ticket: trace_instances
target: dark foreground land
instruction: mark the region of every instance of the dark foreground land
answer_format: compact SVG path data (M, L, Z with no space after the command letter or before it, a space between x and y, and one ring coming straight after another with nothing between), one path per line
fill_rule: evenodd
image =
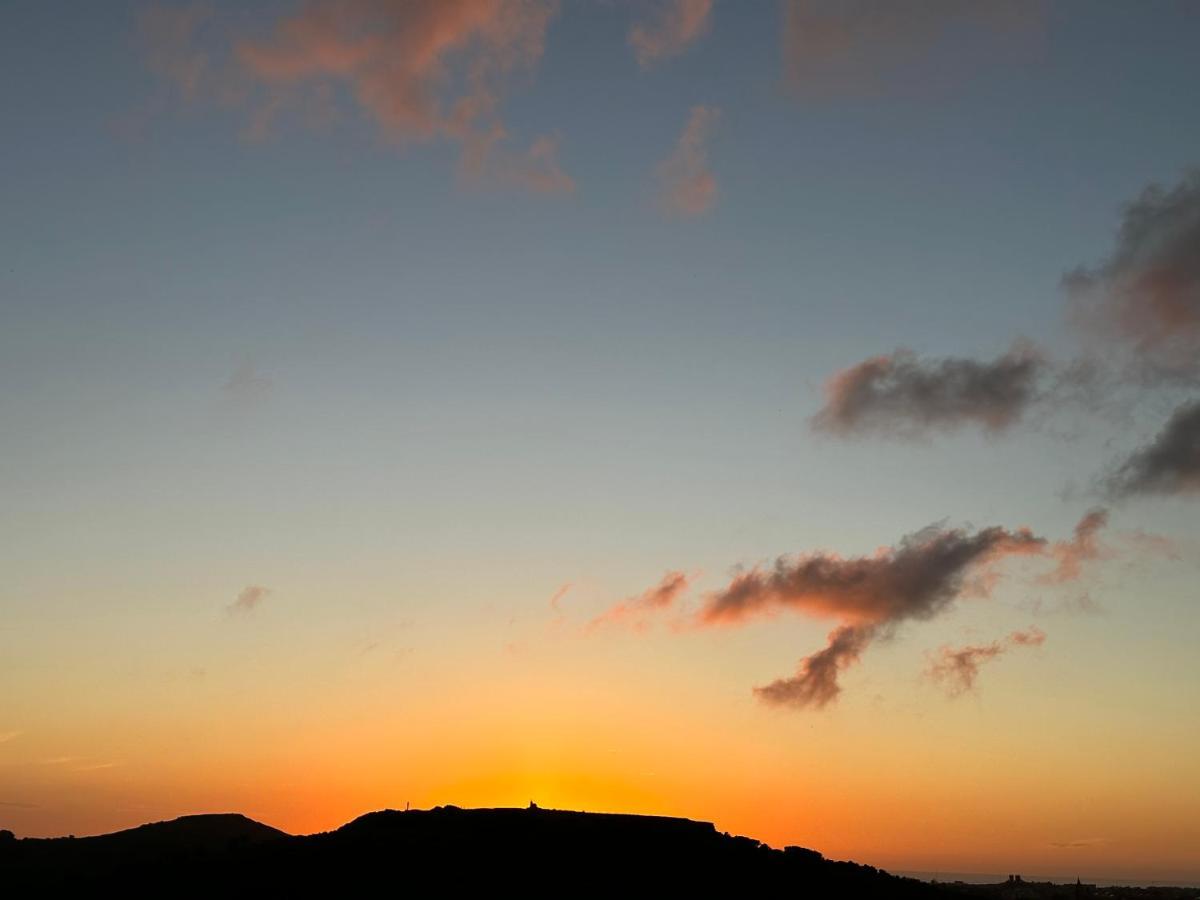
M1198 892L1172 889L1090 888L1022 883L990 886L933 885L854 863L828 861L817 852L797 847L775 850L754 840L720 833L711 824L683 819L525 809L464 809L442 806L428 811L384 811L365 815L332 832L294 837L236 814L191 816L97 837L17 840L5 832L0 838L0 895L12 897L71 893L246 896L342 896L359 893L398 895L410 892L572 896L613 893L630 896L730 893L734 896L917 898L921 897L1042 898L1083 896L1193 898Z

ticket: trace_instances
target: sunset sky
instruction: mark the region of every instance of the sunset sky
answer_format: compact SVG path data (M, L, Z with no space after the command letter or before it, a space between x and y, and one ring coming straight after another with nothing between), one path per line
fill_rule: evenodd
M538 805L688 816L736 833L893 869L1200 881L1200 3L883 0L342 0L248 3L7 1L0 18L0 826L23 835L91 834L200 811L237 811L294 833L326 829L383 807Z

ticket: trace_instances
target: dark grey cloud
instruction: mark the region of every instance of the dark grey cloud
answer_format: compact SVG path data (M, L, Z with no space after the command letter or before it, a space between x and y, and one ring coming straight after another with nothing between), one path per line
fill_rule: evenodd
M990 362L964 358L924 358L902 348L891 354L873 357L835 374L826 384L826 404L811 420L817 430L841 436L853 436L871 433L913 438L933 430L951 430L972 424L997 433L1017 423L1046 391L1050 367L1044 358L1030 346L1020 344Z
M975 532L931 526L902 538L897 547L868 556L848 558L821 552L777 559L771 569L756 568L737 574L727 587L710 596L700 615L704 624L726 624L785 608L814 615L879 625L910 619L928 619L945 609L964 589L969 575L981 575L989 564L1011 555L1043 555L1049 543L1026 528L1010 530L995 525Z
M1143 375L1155 378L1166 376L1193 379L1200 377L1200 169L1189 172L1171 189L1153 184L1125 208L1112 253L1095 267L1081 267L1063 277L1064 285L1072 299L1072 310L1078 320L1131 352Z
M1128 457L1105 481L1105 489L1109 495L1118 498L1139 495L1180 495L1200 493L1200 399L1179 407L1155 437L1147 444Z

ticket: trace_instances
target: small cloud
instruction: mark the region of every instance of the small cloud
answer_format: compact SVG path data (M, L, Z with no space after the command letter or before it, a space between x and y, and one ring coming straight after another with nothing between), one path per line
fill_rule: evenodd
M1099 543L1098 533L1108 525L1109 514L1105 508L1095 508L1086 513L1076 525L1072 539L1054 542L1050 549L1050 554L1057 562L1056 568L1039 579L1044 583L1059 584L1080 579L1084 564L1112 554Z
M269 393L273 385L272 380L261 373L248 358L239 363L229 378L222 386L222 394L231 401L239 405L249 405L259 401Z
M910 439L920 437L932 430L951 430L974 424L990 432L1002 432L1020 420L1044 393L1048 367L1041 355L1028 344L1018 344L1001 357L984 362L966 358L923 358L902 348L889 355L873 357L835 374L825 385L826 405L811 419L815 430L843 437L874 433Z
M17 801L0 800L0 807L19 809L34 809L39 808L36 804Z
M936 659L931 662L926 673L929 678L943 685L949 695L956 696L974 689L980 666L1017 647L1042 646L1046 637L1045 633L1036 627L1031 627L1025 631L1014 631L1004 639L983 645L964 646L960 648L942 647Z
M5 744L21 736L24 732L21 730L12 730L10 731L0 732L0 744Z
M713 0L666 0L658 4L650 19L636 24L631 28L628 40L640 65L645 68L661 59L679 54L689 45L700 38L708 29Z
M695 218L710 209L717 197L717 182L708 165L707 143L720 118L720 112L717 108L699 105L692 108L689 118L673 153L658 168L657 174L660 182L660 206L670 215Z
M639 631L647 627L650 615L671 607L677 599L687 591L692 577L681 571L670 571L665 574L658 584L639 595L620 602L592 620L588 627L589 631L607 625L623 625Z
M250 585L242 590L235 601L226 607L227 611L230 615L249 613L258 607L272 592L269 588L259 585Z
M549 603L550 609L557 613L561 611L561 602L565 596L573 587L573 583L567 582L560 586L551 597Z
M1066 841L1053 841L1049 842L1049 846L1066 849L1079 849L1103 846L1111 843L1110 840L1103 838L1085 838Z
M1172 495L1179 496L1200 494L1200 399L1179 407L1155 437L1147 444L1129 456L1104 481L1105 490L1112 498L1124 498L1140 495Z

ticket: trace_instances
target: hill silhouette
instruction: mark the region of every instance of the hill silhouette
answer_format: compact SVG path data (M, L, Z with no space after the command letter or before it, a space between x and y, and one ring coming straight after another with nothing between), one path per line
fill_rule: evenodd
M752 839L719 832L711 823L678 818L545 810L532 806L527 809L461 809L450 805L427 810L372 812L330 832L295 837L237 814L193 815L90 838L19 839L0 831L0 892L4 897L75 893L171 896L301 896L340 897L358 893L461 892L544 896L681 894L811 898L956 898L990 900L1107 897L1134 900L1177 900L1194 897L1196 891L1170 888L1103 888L1022 881L1019 877L996 885L933 884L892 875L871 866L827 860L817 851L792 846L777 850Z
M349 890L437 885L442 889L487 888L505 892L578 894L604 890L632 891L728 888L772 895L810 896L929 897L931 886L853 863L828 861L815 851L792 846L779 851L751 839L721 833L710 823L678 818L529 809L465 809L449 806L426 810L373 812L330 832L295 837L239 815L196 815L96 837L0 840L0 883L4 888L41 891L70 888L96 891L245 894L262 892L337 896Z

